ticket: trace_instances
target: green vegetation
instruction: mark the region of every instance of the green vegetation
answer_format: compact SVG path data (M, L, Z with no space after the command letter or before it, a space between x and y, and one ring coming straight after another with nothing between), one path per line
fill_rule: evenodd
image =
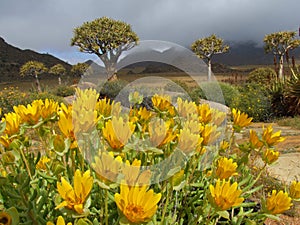
M295 129L300 129L300 116L297 116L293 117L289 117L281 118L275 121L280 125L283 126L287 126L291 127Z

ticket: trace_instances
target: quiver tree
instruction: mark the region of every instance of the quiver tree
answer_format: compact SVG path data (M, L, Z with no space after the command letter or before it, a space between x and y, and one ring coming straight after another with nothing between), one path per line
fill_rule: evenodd
M300 40L296 39L295 40L296 32L292 31L282 31L280 32L272 33L265 36L264 41L265 44L264 48L266 53L267 53L271 52L274 56L274 57L278 58L279 63L278 78L282 80L286 79L285 78L283 72L283 65L284 57L288 52L290 50L297 48L300 44Z
M49 71L49 73L53 74L58 76L58 82L60 86L61 84L61 76L64 76L66 74L66 70L64 66L61 64L57 64L53 66L52 66Z
M38 92L41 92L41 88L39 80L39 75L48 71L47 67L42 63L37 61L29 61L23 65L20 69L20 75L23 76L31 76L35 78L35 81Z
M96 54L104 64L107 74L108 80L118 79L116 73L117 73L116 64L122 52L127 50L133 47L138 41L138 37L135 32L133 32L130 25L124 22L105 17L102 17L90 22L86 22L82 25L74 29L74 35L71 41L71 46L78 46L80 51L85 53Z
M211 60L213 56L214 55L224 53L228 51L229 50L229 46L228 45L224 45L223 40L224 39L218 38L215 34L211 35L211 36L196 40L191 46L191 50L199 57L203 59L206 59L208 64L208 79L210 82L211 78Z
M73 65L71 69L71 73L73 76L82 78L85 72L88 70L89 66L88 64L84 63L78 63L74 65Z

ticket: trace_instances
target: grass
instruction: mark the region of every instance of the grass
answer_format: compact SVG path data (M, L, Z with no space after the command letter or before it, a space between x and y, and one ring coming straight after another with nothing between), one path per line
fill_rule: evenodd
M276 121L280 126L289 126L295 129L299 129L300 131L300 116L295 116L297 117L291 117L281 118Z

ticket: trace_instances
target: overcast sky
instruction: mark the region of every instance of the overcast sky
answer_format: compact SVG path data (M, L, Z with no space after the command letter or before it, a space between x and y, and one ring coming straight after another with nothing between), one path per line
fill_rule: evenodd
M241 41L252 40L261 45L265 34L285 30L298 30L300 23L300 0L294 0L0 0L0 35L9 43L23 49L31 49L43 53L47 52L71 63L75 63L92 57L88 54L78 53L77 47L71 47L70 42L74 28L99 17L106 16L124 21L132 25L133 30L137 33L141 40L160 40L173 42L188 47L195 40L214 33L228 41Z

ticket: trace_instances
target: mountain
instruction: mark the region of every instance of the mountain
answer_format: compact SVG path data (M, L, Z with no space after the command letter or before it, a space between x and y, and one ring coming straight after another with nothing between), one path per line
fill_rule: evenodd
M257 46L256 42L247 41L249 42L235 43L229 43L229 48L230 46L229 52L222 54L215 55L213 58L213 62L215 63L219 63L231 66L246 65L272 65L273 63L273 54L270 53L266 54L264 50L263 46ZM297 48L297 49L290 51L290 57L294 56L295 58L296 59L300 60L300 48Z
M19 72L21 66L27 62L31 60L35 60L43 63L49 68L56 64L62 64L67 70L71 70L71 65L49 54L42 54L28 49L24 50L18 48L6 43L4 39L0 37L0 82L6 82L14 80L23 80L29 78L24 78L20 77ZM53 77L48 74L47 77Z

